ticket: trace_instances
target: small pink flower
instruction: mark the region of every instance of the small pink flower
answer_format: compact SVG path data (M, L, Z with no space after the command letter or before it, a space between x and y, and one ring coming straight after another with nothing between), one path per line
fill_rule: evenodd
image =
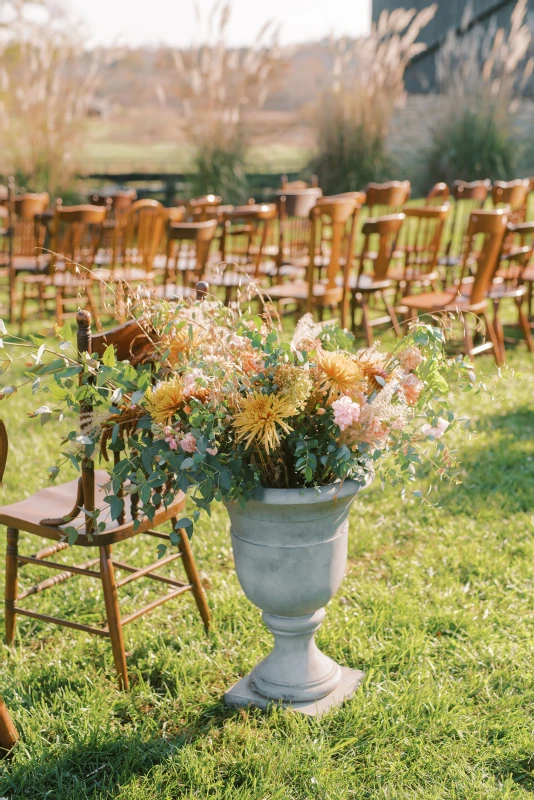
M423 383L415 374L409 374L402 382L399 392L400 396L403 397L406 403L411 406L416 404L423 388Z
M370 444L379 444L387 438L389 434L389 430L386 424L382 422L377 418L373 418L368 423L364 432L361 437L361 440Z
M213 448L206 448L206 452L210 455L214 456L217 455L218 451L219 450L215 447L211 447Z
M450 424L445 420L439 417L434 427L427 423L421 427L421 432L429 437L433 437L435 439L441 438L446 431Z
M166 437L170 437L172 434L173 436L173 431L171 427L169 426L165 426L163 430L164 436Z
M179 442L179 445L183 451L189 453L193 453L197 450L197 446L195 437L191 433L187 433Z
M392 421L391 426L392 430L403 430L405 426L405 420L401 417L397 417Z
M167 442L171 450L177 450L178 445L177 444L176 439L172 438L167 438L165 441Z
M415 345L407 348L404 352L402 352L399 358L401 365L406 372L412 372L423 362L423 358L419 349Z
M351 425L359 421L361 410L359 405L355 403L347 396L343 396L338 400L331 404L334 412L334 420L342 432Z

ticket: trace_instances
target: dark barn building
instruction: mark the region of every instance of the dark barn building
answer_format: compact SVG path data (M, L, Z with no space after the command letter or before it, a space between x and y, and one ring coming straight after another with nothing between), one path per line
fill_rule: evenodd
M462 33L462 22L467 3L466 0L438 0L438 9L434 18L423 30L419 39L427 44L427 50L414 59L406 74L406 85L409 92L427 92L436 90L435 58L449 30L455 29L458 33ZM468 30L483 25L485 29L496 23L498 27L509 28L510 16L518 0L472 0L472 12ZM379 0L373 0L373 21L377 21L383 10L391 11L398 7L422 9L430 5L433 0ZM528 16L527 21L531 30L534 30L534 0L528 0Z

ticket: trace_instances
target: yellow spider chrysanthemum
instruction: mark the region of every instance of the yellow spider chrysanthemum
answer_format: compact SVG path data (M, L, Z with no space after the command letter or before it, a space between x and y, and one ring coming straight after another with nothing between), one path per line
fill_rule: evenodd
M280 442L277 426L287 433L293 430L285 421L289 417L294 416L296 412L295 406L288 398L277 395L266 395L255 392L242 400L240 410L235 416L233 423L238 432L237 440L245 439L245 446L250 446L253 442L262 446L267 454L276 449Z
M150 389L146 392L145 399L145 405L147 409L154 421L160 424L165 425L169 423L174 415L180 408L183 402L183 385L181 381L177 376L160 384L154 389Z
M328 401L332 401L341 394L350 396L359 393L363 385L363 375L357 364L347 354L339 352L322 352L317 360L319 371L319 390L328 395Z
M168 357L170 363L175 364L178 362L187 361L191 354L197 350L206 338L206 333L198 328L191 329L191 326L185 326L178 330L174 330L164 343L164 349L168 349L169 354Z

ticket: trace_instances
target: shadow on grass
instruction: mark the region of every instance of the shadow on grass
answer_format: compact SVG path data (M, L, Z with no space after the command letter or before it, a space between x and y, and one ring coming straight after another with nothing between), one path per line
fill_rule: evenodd
M463 474L463 483L452 492L444 492L439 502L445 510L455 514L465 513L475 515L485 511L494 512L497 507L500 515L528 512L534 508L534 407L522 407L509 413L484 417L478 428L481 438L490 433L491 442L485 443L475 441L459 451L457 455Z
M177 736L165 738L124 731L114 734L102 731L93 734L90 738L40 753L37 757L19 762L16 757L0 762L0 795L5 795L12 800L32 800L45 797L52 797L56 800L77 800L93 798L114 797L134 779L147 775L151 769L176 755L182 749L209 735L213 729L223 727L226 721L239 715L239 711L225 706L222 701L202 707L195 722L183 728ZM17 747L25 747L24 741Z

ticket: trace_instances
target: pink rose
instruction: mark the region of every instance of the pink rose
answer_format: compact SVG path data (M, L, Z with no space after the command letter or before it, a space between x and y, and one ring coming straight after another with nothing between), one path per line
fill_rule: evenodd
M171 450L177 450L178 445L177 444L176 440L173 438L167 438L165 441L167 442Z
M183 451L189 453L193 453L197 450L197 446L195 437L191 433L187 433L179 442L179 445Z
M334 420L342 432L351 425L357 422L360 417L361 409L359 405L355 403L347 396L343 396L332 404L332 408L334 412Z
M411 346L401 353L399 358L401 365L406 372L412 372L423 362L423 358L419 349L415 346Z

